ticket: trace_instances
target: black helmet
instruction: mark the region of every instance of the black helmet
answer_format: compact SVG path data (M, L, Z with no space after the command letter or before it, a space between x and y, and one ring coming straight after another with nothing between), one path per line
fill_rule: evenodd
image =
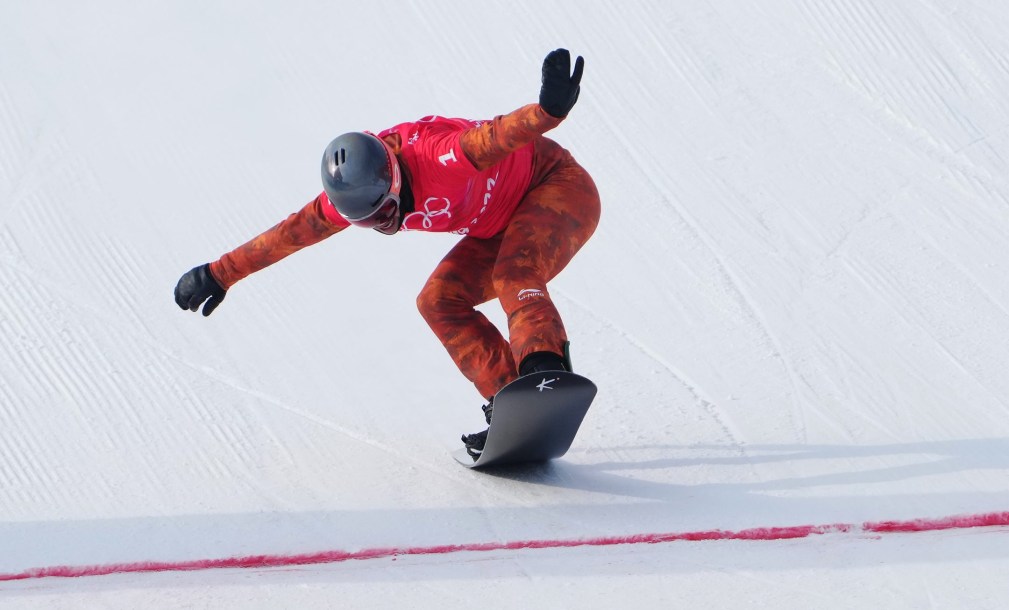
M401 177L399 164L391 148L375 135L361 132L350 132L337 137L326 147L321 164L321 172L324 189L330 202L341 216L353 225L375 229L386 234L392 234L398 231L400 223L400 199Z

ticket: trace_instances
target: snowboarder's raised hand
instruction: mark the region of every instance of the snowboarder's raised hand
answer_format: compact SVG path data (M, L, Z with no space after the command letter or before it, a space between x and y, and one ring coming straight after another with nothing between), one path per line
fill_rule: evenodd
M181 277L175 289L175 301L181 308L196 312L204 301L206 301L202 314L208 317L226 296L226 290L222 288L210 272L209 263L193 268Z
M546 112L556 118L565 118L576 102L580 91L580 81L583 73L584 61L581 56L577 57L572 74L571 69L571 59L570 52L566 49L557 49L548 54L544 61L542 71L542 84L539 103Z

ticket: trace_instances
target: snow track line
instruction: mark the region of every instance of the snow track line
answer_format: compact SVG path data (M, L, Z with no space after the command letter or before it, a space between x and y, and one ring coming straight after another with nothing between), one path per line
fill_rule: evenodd
M255 569L336 563L346 561L490 551L614 546L619 545L736 540L745 541L767 541L800 539L816 535L834 534L879 536L885 534L927 532L1003 526L1009 526L1009 511L934 518L841 524L749 528L737 531L709 530L692 532L639 534L581 539L540 539L517 541L438 545L433 546L372 548L355 551L325 551L313 553L286 555L256 555L239 557L168 562L151 561L85 566L56 566L30 569L17 573L0 574L0 582L48 578L73 578L133 573L192 571L232 568Z

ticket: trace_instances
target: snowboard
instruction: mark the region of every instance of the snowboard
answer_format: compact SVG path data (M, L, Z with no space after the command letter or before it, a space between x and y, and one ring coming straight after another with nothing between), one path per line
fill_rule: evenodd
M494 408L484 450L476 461L462 448L452 454L462 465L473 469L529 462L542 462L562 456L570 447L597 391L595 384L587 378L560 370L523 376L502 388L494 398Z

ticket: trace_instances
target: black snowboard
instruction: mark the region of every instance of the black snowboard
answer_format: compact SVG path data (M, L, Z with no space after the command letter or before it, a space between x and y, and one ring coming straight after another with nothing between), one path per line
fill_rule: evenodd
M453 454L456 460L468 467L478 469L486 466L545 461L562 456L570 447L582 421L598 390L592 381L575 374L561 371L553 371L524 376L507 385L495 396L492 420L483 452L475 462L462 448Z

